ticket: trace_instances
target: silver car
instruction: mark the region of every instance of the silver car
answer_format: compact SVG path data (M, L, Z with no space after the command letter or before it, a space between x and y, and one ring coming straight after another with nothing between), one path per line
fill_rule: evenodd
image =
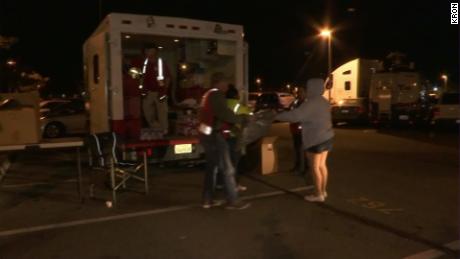
M80 100L73 100L68 102L64 102L51 108L51 109L41 112L40 120L42 133L44 138L55 138L62 137L66 135L77 134L82 134L87 132L87 114L85 110L84 102Z

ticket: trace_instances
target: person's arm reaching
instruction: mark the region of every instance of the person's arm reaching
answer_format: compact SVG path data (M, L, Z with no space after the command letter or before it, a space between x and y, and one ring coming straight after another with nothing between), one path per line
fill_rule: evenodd
M283 112L279 114L275 117L275 120L283 121L288 122L303 122L307 120L313 115L313 111L311 103L308 102L308 101L304 101L299 107L292 110L291 111Z

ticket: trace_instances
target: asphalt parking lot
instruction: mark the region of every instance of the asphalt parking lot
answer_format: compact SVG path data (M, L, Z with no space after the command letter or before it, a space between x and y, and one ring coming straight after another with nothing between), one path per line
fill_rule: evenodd
M314 204L303 201L302 196L312 190L310 178L291 174L288 169L292 166L292 153L288 130L284 124L276 124L270 134L281 136L278 143L280 167L279 173L263 176L257 173L257 168L244 174L241 182L249 187L241 196L253 204L249 209L241 211L228 211L221 207L205 210L199 207L203 176L201 167L151 167L151 193L147 196L132 191L120 194L118 208L107 208L105 202L110 196L101 183L96 193L97 199L86 199L84 203L78 203L75 183L73 153L20 154L2 184L0 195L0 258L403 258L411 256L415 258L457 258L459 246L458 209L458 136L454 133L443 133L399 131L379 131L361 128L336 128L335 146L329 160L330 176L329 199L323 204Z

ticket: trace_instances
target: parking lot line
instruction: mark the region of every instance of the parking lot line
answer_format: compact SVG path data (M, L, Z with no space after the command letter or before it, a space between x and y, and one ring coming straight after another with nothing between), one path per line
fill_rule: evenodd
M29 187L39 185L50 185L68 183L75 183L78 181L74 179L68 179L70 180L66 180L57 182L33 182L21 184L6 184L2 185L2 188L18 188Z
M200 207L200 204L189 204L191 205L175 206L161 209L157 209L138 212L122 214L118 215L96 218L79 220L60 223L45 225L22 228L15 229L3 231L0 231L0 237L6 237L20 234L24 234L42 231L71 227L91 224L105 222L113 221L132 218L165 213L178 211L190 209ZM265 193L246 196L241 197L241 199L246 200L251 200L270 197L282 195L287 193L283 191L274 191ZM315 188L312 186L305 186L291 189L288 191L295 192L299 192L309 190Z
M407 232L381 222L376 221L370 218L364 217L342 209L336 207L330 204L326 203L316 203L316 205L322 208L330 211L345 218L356 221L360 223L386 232L391 233L396 236L403 238L426 245L435 248L432 250L441 251L445 254L452 256L458 257L458 253L453 249L441 244L432 241L416 235L412 233ZM299 197L300 199L301 195L296 192L292 192L279 186L277 186L257 177L248 175L247 178L284 192L284 193Z
M405 259L428 259L437 258L444 255L445 253L439 250L434 249L430 249L404 258ZM460 248L460 240L459 240L443 245L446 247L450 249L458 251Z

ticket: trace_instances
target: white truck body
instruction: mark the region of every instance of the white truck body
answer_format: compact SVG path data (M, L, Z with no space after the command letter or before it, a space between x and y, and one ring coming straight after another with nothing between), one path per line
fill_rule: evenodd
M332 113L334 121L346 121L364 119L367 115L367 103L369 96L370 83L372 74L381 68L381 62L377 60L370 60L357 58L342 65L332 72L332 88L324 93L324 97L330 100L332 107Z
M179 79L181 63L186 62L200 65L202 69L199 80L202 86L209 87L210 75L214 72L223 72L232 77L233 83L240 91L240 95L243 100L247 100L248 81L247 76L247 47L244 41L244 32L242 26L222 23L181 18L131 14L112 13L107 16L83 45L84 72L86 88L89 100L90 133L98 133L112 131L127 124L125 111L126 105L124 93L123 70L126 57L142 56L142 44L153 42L159 46L159 56L169 66L171 73L172 102L176 105L175 92L183 82ZM210 50L210 46L215 49Z

